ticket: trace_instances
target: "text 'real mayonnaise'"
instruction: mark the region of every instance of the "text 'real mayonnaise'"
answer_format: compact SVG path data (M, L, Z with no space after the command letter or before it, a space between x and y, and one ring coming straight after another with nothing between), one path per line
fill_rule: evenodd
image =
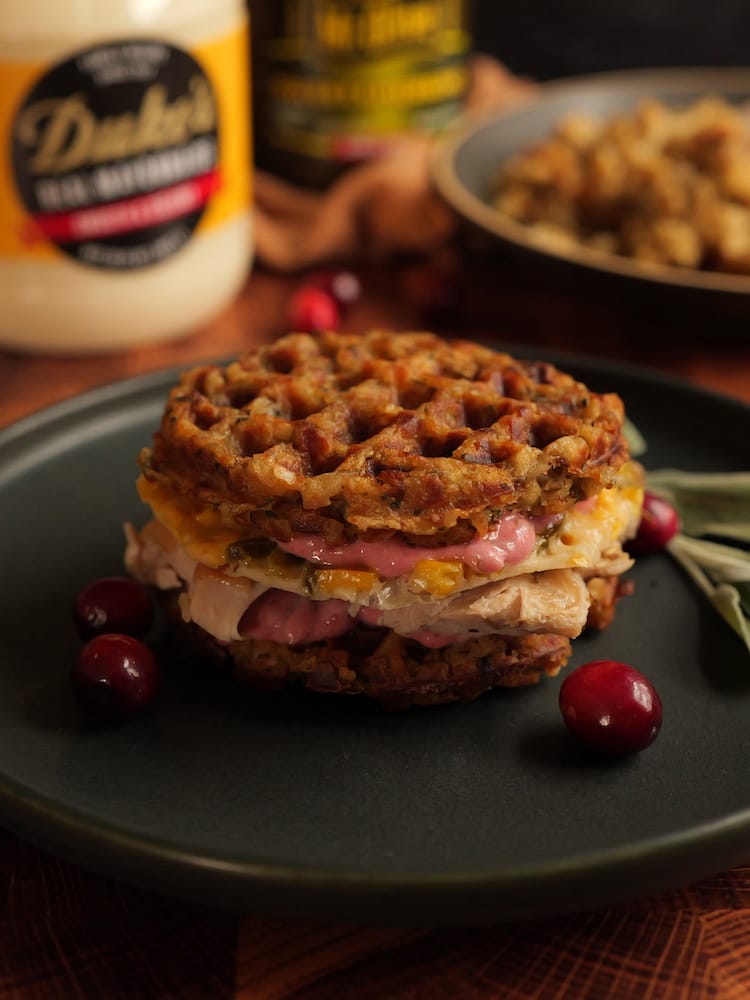
M234 297L246 278L252 257L250 121L247 16L242 0L0 0L0 241L0 346L27 351L95 352L120 349L184 334L206 321Z

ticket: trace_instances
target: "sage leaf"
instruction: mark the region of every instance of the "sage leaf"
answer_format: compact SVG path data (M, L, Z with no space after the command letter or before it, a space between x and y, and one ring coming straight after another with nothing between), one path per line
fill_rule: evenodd
M750 653L750 621L743 608L743 600L746 608L750 595L750 553L701 539L689 538L682 534L677 534L668 545L668 550L711 602L716 610L742 640Z
M730 583L750 581L750 552L734 547L702 539L690 538L684 535L678 535L670 545L685 555L692 558L717 580Z
M750 622L743 612L740 596L736 588L726 584L722 584L715 589L713 595L713 601L714 605L722 616L744 642L750 652Z
M644 454L647 449L647 442L635 424L626 417L624 421L623 429L623 433L628 445L630 453L632 457L638 457Z
M714 536L750 544L750 472L714 473L695 473L672 469L664 469L647 472L647 486L649 490L669 501L675 508L680 516L683 533L692 536Z

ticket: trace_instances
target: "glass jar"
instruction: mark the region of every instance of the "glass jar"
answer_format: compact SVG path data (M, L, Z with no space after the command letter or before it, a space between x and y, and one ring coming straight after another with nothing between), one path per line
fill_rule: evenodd
M251 172L247 11L241 0L0 0L0 135L4 147L0 170L0 346L27 351L94 352L117 350L183 335L208 320L237 294L245 281L252 260Z
M377 155L409 135L438 133L451 124L461 111L468 80L467 59L470 48L469 0L278 0L272 5L259 0L251 6L255 31L254 63L259 165L305 186L322 187L351 165Z

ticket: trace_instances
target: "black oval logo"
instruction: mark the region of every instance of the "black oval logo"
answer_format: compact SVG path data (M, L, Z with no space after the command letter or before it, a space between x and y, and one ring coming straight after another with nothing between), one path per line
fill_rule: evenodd
M15 117L12 138L12 157L17 189L30 215L27 240L49 240L69 256L86 265L121 271L150 266L176 253L188 241L221 179L218 164L218 121L213 89L201 67L189 53L156 39L137 39L95 46L79 52L46 72L27 94Z

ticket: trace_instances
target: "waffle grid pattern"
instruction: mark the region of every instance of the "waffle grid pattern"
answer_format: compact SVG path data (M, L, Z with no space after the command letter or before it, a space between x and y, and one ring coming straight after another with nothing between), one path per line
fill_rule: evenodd
M518 511L534 515L557 512L611 484L628 453L622 434L623 406L616 394L597 394L548 363L522 361L470 342L447 342L429 333L396 334L376 331L362 336L290 334L224 367L207 365L188 372L171 394L152 448L141 457L145 475L161 478L178 492L196 493L203 502L225 506L277 537L299 529L321 530L320 518L349 532L395 532L427 537L466 524L481 532L497 514Z

